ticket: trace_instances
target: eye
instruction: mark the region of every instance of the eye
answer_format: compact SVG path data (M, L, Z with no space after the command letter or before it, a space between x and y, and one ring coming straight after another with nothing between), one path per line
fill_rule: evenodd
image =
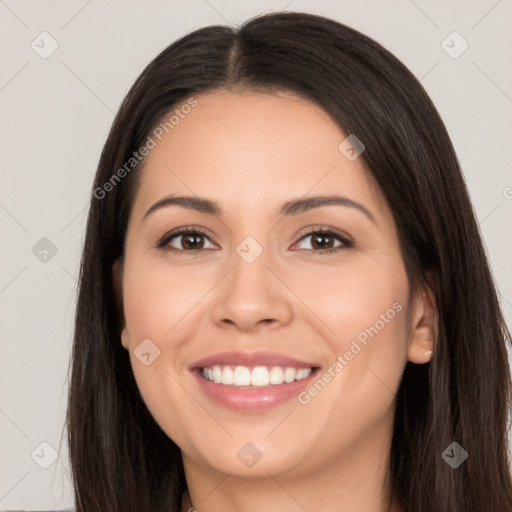
M158 242L157 247L179 253L188 252L196 252L205 249L204 244L205 240L211 241L206 232L199 228L187 226L175 230L172 232L167 234Z
M205 231L200 228L192 226L184 226L164 235L157 244L157 248L171 251L179 254L200 252L205 249L215 249L216 245L211 240L210 236ZM302 250L311 251L315 253L324 254L334 253L354 246L353 241L346 235L332 228L322 226L308 231L302 234L297 244L303 243L306 239L310 238L309 247L299 247L298 250ZM205 240L209 242L213 247L205 247ZM334 245L337 240L338 244Z
M303 234L302 235L298 243L309 238L309 247L299 247L299 250L310 250L321 254L334 253L340 250L349 248L354 246L353 241L346 235L332 228L324 227L312 229ZM338 245L333 245L338 241Z

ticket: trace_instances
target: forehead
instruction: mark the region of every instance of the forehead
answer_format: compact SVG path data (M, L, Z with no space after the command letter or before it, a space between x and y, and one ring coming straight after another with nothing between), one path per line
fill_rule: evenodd
M216 91L194 97L196 106L173 118L173 124L162 130L159 138L151 135L156 144L145 159L134 208L144 207L169 193L186 193L215 198L219 203L232 205L247 211L251 208L257 209L309 194L327 194L335 191L360 201L380 202L377 191L359 159L350 161L339 148L346 137L330 116L319 106L290 93L270 94L247 92ZM163 122L169 119L170 114L165 116Z

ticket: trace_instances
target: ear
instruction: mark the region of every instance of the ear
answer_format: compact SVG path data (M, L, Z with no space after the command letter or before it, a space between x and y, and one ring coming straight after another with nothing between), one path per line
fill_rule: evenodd
M122 324L121 338L121 342L124 348L128 350L128 333L126 328L126 324L124 318L124 312L122 294L122 285L123 267L123 263L121 259L117 259L114 263L112 267L112 272L113 286L118 316L121 320Z
M433 291L427 284L419 286L414 298L411 316L411 323L409 344L408 351L408 360L417 364L423 364L429 362L434 351L438 328L437 323L437 308Z

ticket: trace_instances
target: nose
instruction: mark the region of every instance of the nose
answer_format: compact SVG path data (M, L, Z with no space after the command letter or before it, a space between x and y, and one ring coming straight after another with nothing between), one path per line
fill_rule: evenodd
M231 327L241 332L253 332L259 329L274 329L290 323L293 316L293 309L290 301L293 295L279 278L275 270L269 267L265 251L252 263L247 262L235 254L232 260L233 267L219 285L220 289L216 295L216 301L212 310L212 318L214 323L224 329Z

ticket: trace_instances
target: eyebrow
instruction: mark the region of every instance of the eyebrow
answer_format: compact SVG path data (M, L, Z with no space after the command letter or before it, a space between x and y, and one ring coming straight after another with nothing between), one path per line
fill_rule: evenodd
M377 224L375 219L371 212L363 205L353 200L343 196L333 195L318 195L289 201L284 203L278 212L282 216L296 215L319 207L336 205L354 208L365 215L372 223ZM169 195L159 200L148 209L143 218L144 220L152 213L159 209L174 205L193 210L205 214L219 216L223 216L223 211L217 202L205 198L190 196L179 196Z

